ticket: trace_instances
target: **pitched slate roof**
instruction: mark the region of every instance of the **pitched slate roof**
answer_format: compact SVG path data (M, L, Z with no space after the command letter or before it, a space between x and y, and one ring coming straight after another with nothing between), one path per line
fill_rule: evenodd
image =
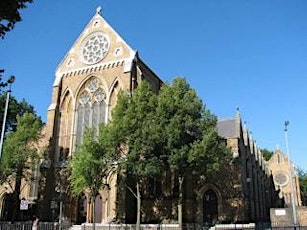
M228 138L239 138L240 136L240 131L239 127L238 120L237 118L229 118L231 119L227 119L219 120L217 122L217 127L218 135L223 138L227 139Z

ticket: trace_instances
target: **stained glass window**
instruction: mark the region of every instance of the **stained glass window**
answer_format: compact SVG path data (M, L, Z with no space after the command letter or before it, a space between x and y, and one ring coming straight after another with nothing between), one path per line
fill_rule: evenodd
M82 142L82 137L86 127L98 127L100 124L105 122L106 112L106 104L105 100L106 98L104 90L101 87L97 78L93 78L86 82L84 87L81 90L80 97L79 95L78 101L76 117L76 140L75 144L77 148Z

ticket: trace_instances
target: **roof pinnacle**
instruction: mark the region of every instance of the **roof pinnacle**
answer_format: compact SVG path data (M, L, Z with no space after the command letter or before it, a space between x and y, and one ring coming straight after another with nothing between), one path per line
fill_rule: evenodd
M236 116L237 118L241 118L241 116L239 107L237 107L236 112Z
M100 6L99 5L96 9L96 14L100 14L101 16L102 7Z

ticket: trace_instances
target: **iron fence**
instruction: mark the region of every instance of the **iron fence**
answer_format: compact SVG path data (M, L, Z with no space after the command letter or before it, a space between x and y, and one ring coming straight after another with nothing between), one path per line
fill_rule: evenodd
M140 229L143 230L235 230L233 229L240 230L279 230L307 230L307 226L273 226L268 222L263 223L259 223L241 224L217 224L212 226L205 224L183 224L181 229L178 224L141 224ZM77 228L72 230L94 230L92 229L99 230L135 230L137 225L125 224L92 224L86 223L88 224L83 224Z
M210 226L206 224L183 224L181 229L178 224L141 224L141 230L231 230L235 229L240 230L240 229L245 230L251 229L260 230L307 230L307 226L273 226L269 223L254 223L250 224L218 224L214 226ZM127 224L100 224L96 223L94 224L87 223L80 225L75 225L73 226L69 223L48 222L40 222L37 230L135 230L137 225ZM15 223L7 222L0 222L0 230L32 230L32 222L13 222Z
M0 222L0 230L32 230L32 222L13 222L15 223L9 222ZM69 230L71 226L71 224L67 223L62 223L60 224L56 222L39 222L38 229L39 230Z

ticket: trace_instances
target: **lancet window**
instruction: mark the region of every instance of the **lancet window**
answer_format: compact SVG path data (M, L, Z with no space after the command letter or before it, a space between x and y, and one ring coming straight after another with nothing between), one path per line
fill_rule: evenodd
M106 113L106 95L100 84L98 78L92 78L86 82L84 86L80 91L79 96L77 100L76 115L76 147L78 148L82 142L83 134L87 127L98 127L98 124L105 123Z
M59 148L58 151L58 161L63 163L67 161L69 156L71 139L72 117L72 102L69 92L67 92L61 104L60 115L60 125L58 141Z

